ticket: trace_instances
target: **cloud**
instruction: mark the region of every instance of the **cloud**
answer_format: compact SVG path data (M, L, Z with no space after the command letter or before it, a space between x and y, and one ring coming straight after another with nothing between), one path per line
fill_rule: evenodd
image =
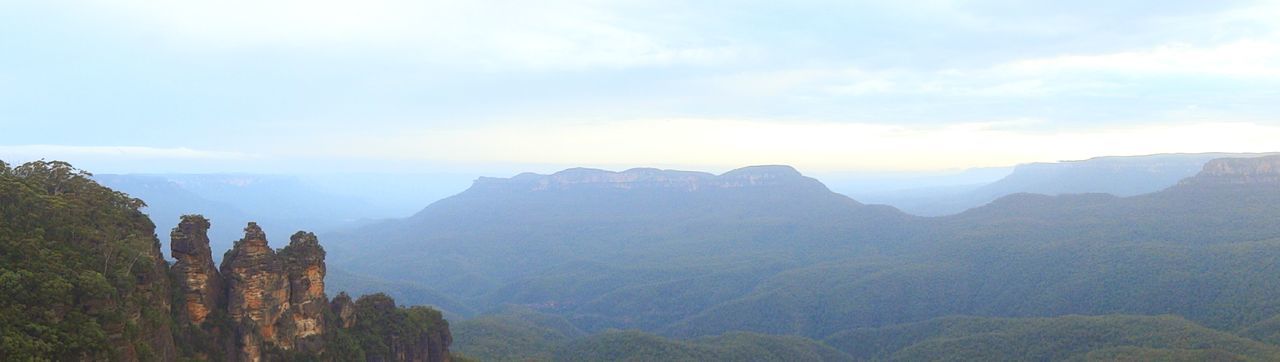
M1220 44L1201 46L1179 43L1123 51L1092 54L1075 54L1010 60L989 66L935 70L900 68L875 69L853 66L815 67L754 71L706 78L705 83L723 93L752 96L801 97L835 102L842 98L872 96L892 96L904 99L915 97L973 97L1012 100L1021 98L1078 95L1096 96L1118 92L1152 96L1201 92L1203 88L1195 85L1196 81L1213 80L1222 85L1272 83L1280 82L1280 40L1269 38L1251 38Z
M996 67L995 71L1031 76L1068 72L1098 75L1105 72L1109 75L1121 74L1126 75L1221 76L1245 78L1264 77L1280 77L1280 43L1261 39L1252 39L1205 47L1198 47L1185 44L1171 44L1148 49L1093 55L1070 55L1048 58L1015 61Z
M428 63L444 63L489 69L559 69L589 67L625 67L678 64L711 64L739 57L747 50L719 39L703 39L697 34L676 30L682 27L648 13L626 13L627 6L568 1L528 2L487 1L332 0L226 1L200 0L192 1L104 0L94 3L97 10L117 18L138 22L150 32L167 37L173 46L196 51L231 51L249 49L286 49L342 54L378 52Z
M159 160L237 160L253 158L254 156L237 152L232 152L197 150L188 148L163 148L132 146L82 146L60 145L24 145L4 146L0 145L0 158L19 161L37 159L63 160L72 159L123 159L146 160L150 159Z
M378 159L410 159L453 162L528 163L601 166L682 165L704 168L727 168L751 164L790 164L817 171L852 170L934 170L986 166L1001 166L1046 160L1079 159L1103 155L1131 155L1176 152L1254 152L1277 151L1274 140L1280 138L1280 126L1243 122L1215 122L1144 125L1073 130L1064 132L1038 132L1033 127L1039 120L1017 120L930 126L904 126L862 123L796 122L712 119L657 119L606 122L514 124L401 133L397 136L367 135L323 142L334 146L326 152L343 157Z

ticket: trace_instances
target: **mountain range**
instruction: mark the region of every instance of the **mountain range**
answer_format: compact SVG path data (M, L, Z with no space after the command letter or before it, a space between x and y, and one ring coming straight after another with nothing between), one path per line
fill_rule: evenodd
M527 173L508 178L480 178L462 193L436 201L413 215L324 232L334 288L350 290L384 289L405 303L434 305L455 321L456 350L485 360L704 359L829 360L935 359L950 355L981 359L1273 359L1280 337L1280 283L1274 279L1280 246L1280 156L1264 154L1183 154L1108 158L1020 166L1001 179L963 191L966 208L926 218L891 206L858 202L787 166L752 166L720 174L642 168L616 172L578 167L547 175ZM216 208L228 203L161 181L151 211L182 202ZM1045 339L1073 341L1044 344Z
M836 178L832 189L865 202L892 205L908 213L923 216L941 216L954 214L989 203L1001 197L1017 193L1031 193L1051 195L1090 193L1104 193L1119 196L1132 196L1159 191L1174 185L1181 180L1195 175L1207 161L1220 158L1247 158L1270 155L1265 153L1253 154L1229 153L1193 153L1189 154L1159 154L1139 156L1111 156L1072 161L1027 163L1009 169L997 168L975 169L956 174L892 179L878 187L868 187L874 182L866 180L856 183Z
M1200 165L1201 171L1160 191L1124 197L1098 193L1050 195L1016 193L952 216L920 218L887 206L863 204L829 190L821 183L785 166L748 167L722 174L636 169L619 172L575 168L551 175L522 174L509 179L483 178L463 193L434 203L414 216L329 235L344 256L333 263L375 278L426 285L447 300L419 302L468 305L470 310L498 310L513 305L561 318L588 336L614 329L633 329L655 334L653 338L698 338L741 332L799 336L821 342L852 330L888 327L960 315L988 318L1053 318L1072 315L1135 316L1178 315L1188 327L1237 333L1266 327L1280 312L1280 284L1271 277L1280 254L1280 183L1275 183L1280 156L1215 159ZM1168 351L1124 350L1128 353L1163 353Z

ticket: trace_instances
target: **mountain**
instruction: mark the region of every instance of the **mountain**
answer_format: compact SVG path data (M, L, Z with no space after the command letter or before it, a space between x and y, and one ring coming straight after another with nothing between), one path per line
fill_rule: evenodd
M93 179L105 186L125 192L135 197L150 201L143 211L156 220L178 220L184 214L202 214L220 222L212 230L211 244L219 250L229 249L234 241L241 235L239 227L255 218L242 209L230 203L211 200L191 190L185 188L180 184L163 177L146 175L94 175ZM168 234L160 235L162 246L169 243ZM228 225L221 225L223 220L228 221ZM271 230L274 232L286 232L282 230Z
M915 359L1169 359L1266 360L1274 358L1280 317L1280 206L1280 155L1206 160L1199 172L1164 189L1140 195L1015 193L946 217L915 217L889 207L859 203L786 166L753 166L720 174L649 169L614 172L590 169L478 179L467 191L434 203L410 217L324 235L324 249L312 233L296 233L287 247L272 250L262 229L251 223L215 269L207 219L188 215L170 234L176 264L164 263L154 225L141 212L141 201L100 186L67 164L38 162L0 171L1 286L12 300L0 300L0 324L6 337L0 357L43 356L48 359L177 357L302 358L319 354L349 359L454 358L442 350L457 336L459 349L490 359L777 359L782 360ZM326 299L326 276L331 267L346 285L383 288L476 318L449 326L437 309L397 307L387 294Z
M1117 156L1092 158L1088 160L1033 163L1018 165L1007 176L991 182L981 183L957 183L928 187L901 187L895 190L864 190L844 188L839 190L867 202L892 205L912 214L926 216L951 215L986 204L1004 196L1021 193L1052 195L1098 193L1126 197L1155 192L1173 186L1183 179L1196 175L1208 161L1221 158L1249 158L1270 155L1269 154L1196 153L1192 154L1160 154L1140 156Z
M170 234L170 247L176 262L171 266L165 261L152 221L141 211L145 202L95 183L90 175L62 162L34 161L12 168L0 161L0 290L6 297L0 299L0 360L226 360L230 361L303 360L449 361L452 338L440 311L420 306L401 308L386 294L370 294L353 301L343 292L330 302L325 289L326 253L313 233L298 231L284 248L272 249L263 230L251 221L244 229L244 236L224 256L220 268L215 268L208 233L210 221L199 215L184 215Z
M412 217L327 236L344 257L334 259L334 265L379 278L420 282L481 310L508 303L544 306L548 308L597 308L593 301L610 293L666 283L710 283L724 292L716 295L691 295L685 302L709 306L749 288L755 279L789 265L882 247L877 241L892 238L911 217L890 208L860 204L785 166L748 167L719 175L692 172L636 169L619 172L575 168L550 175L523 174L509 179L482 178L461 194L436 202ZM631 327L636 323L664 323L684 317L687 307L674 310L656 304L627 313L648 313L662 320L591 314L582 318L602 318L593 328Z
M423 175L331 174L270 175L258 174L99 174L93 176L94 181L148 201L148 207L143 210L156 220L177 220L181 215L195 213L204 215L215 221L210 230L213 246L219 250L230 248L241 232L239 228L249 221L258 221L269 234L286 234L299 229L326 231L354 228L380 219L408 216L430 202L447 196L467 184L454 174L427 174ZM163 246L169 244L168 235L159 235Z
M426 284L443 294L480 311L512 304L561 318L577 330L592 336L613 329L638 329L657 338L683 338L687 341L739 332L798 336L818 341L854 329L879 328L959 315L999 318L1040 318L1073 315L1176 315L1206 329L1270 338L1280 311L1280 286L1274 277L1280 256L1280 190L1272 183L1280 156L1206 160L1200 172L1162 190L1139 195L1081 194L1048 195L1017 193L953 216L928 218L909 216L890 207L863 204L835 193L786 166L749 167L721 175L647 169L614 172L576 168L551 175L524 174L508 179L480 179L464 193L435 203L413 216L327 237L350 258L335 259L334 264L372 277ZM1119 345L1100 354L1160 356L1219 352L1141 345ZM502 332L490 321L491 333L467 334L467 339L514 333L533 340L547 335ZM555 356L555 348L543 349L541 356Z
M1280 155L1245 159L1221 159L1208 162L1201 173L1161 192L1128 197L1094 194L1052 196L1029 194L1009 195L988 205L949 217L927 219L913 226L921 231L918 239L902 241L912 247L895 255L847 255L845 259L794 268L774 275L753 287L750 292L668 326L664 332L676 336L712 335L732 330L823 337L844 329L882 326L953 315L1029 317L1075 314L1175 314L1212 328L1238 330L1280 313L1272 267L1280 254L1280 191L1267 175L1280 161Z

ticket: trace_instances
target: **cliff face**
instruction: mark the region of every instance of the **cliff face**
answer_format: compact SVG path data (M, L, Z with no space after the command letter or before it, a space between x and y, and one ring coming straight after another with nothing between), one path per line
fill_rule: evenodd
M1205 164L1201 172L1194 177L1182 181L1179 185L1280 185L1280 155L1249 158L1225 158L1213 160Z
M186 215L181 218L181 223L171 231L171 247L172 255L176 260L171 269L181 296L179 301L183 304L175 306L179 323L198 326L202 324L212 312L225 302L221 276L214 265L207 232L210 226L208 220L199 215Z
M422 307L398 308L393 299L381 293L361 297L352 304L356 317L352 322L352 326L349 330L353 332L381 336L386 343L377 349L365 350L366 358L371 361L451 362L448 347L453 341L447 322L442 317L439 311ZM351 303L348 297L343 303ZM339 308L335 302L335 309Z
M173 314L181 329L176 335L178 340L188 344L186 356L198 359L244 361L318 358L332 360L345 360L364 355L368 360L389 361L447 361L450 339L447 325L435 310L417 307L400 310L389 297L374 298L382 302L368 305L365 315L380 315L364 325L357 326L359 308L346 293L340 293L331 303L325 293L326 253L313 233L300 231L292 236L289 245L277 251L269 247L266 236L256 223L249 223L244 230L245 234L224 257L220 270L214 269L207 234L210 222L199 215L188 215L172 231L172 252L177 261L172 268L173 283L178 290ZM335 340L325 337L336 333L361 334L383 341L393 349L384 352L346 353L366 346L341 346L331 355L326 344ZM326 309L334 312L327 318Z
M293 349L303 352L319 352L324 348L321 336L325 328L324 311L328 306L328 300L325 294L324 281L326 270L324 261L325 251L320 246L316 237L313 233L299 231L291 237L291 242L278 255L282 262L288 283L289 307L284 318L279 321L281 334L277 341L284 349Z
M350 328L354 326L356 321L355 309L355 305L351 298L345 292L341 292L332 300L330 307L337 319L339 328Z
M790 166L752 166L734 170L721 175L699 172L664 170L649 168L635 168L620 172L615 172L585 168L574 168L547 175L524 173L511 178L495 178L483 177L477 180L473 187L488 190L525 191L565 190L570 189L669 189L687 191L695 191L709 189L773 186L801 183L808 186L822 185L815 180L803 176Z
M128 346L123 360L136 360L145 355L164 361L176 359L178 353L173 337L173 333L169 323L157 319L148 312L171 310L170 296L169 267L162 254L159 242L152 236L152 246L147 249L145 258L141 258L142 267L148 271L139 277L136 290L141 298L127 303L129 312L127 316L129 323L140 327L139 340L143 341L149 351L139 351L137 346ZM152 225L148 235L154 235L154 225ZM122 331L124 335L128 335L127 329Z
M290 307L288 283L282 265L276 259L276 254L268 245L265 235L256 223L250 223L245 229L245 235L223 259L221 273L226 278L228 295L227 312L236 329L236 350L234 354L240 361L259 361L262 357L264 344L280 345L280 339L276 332L277 323Z

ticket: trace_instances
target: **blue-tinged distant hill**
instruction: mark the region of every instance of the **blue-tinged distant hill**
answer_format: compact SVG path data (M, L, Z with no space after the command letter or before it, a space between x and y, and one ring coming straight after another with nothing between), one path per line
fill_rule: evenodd
M1199 173L1161 191L1125 197L1105 194L1014 194L951 217L914 217L890 207L863 204L839 194L785 166L748 167L721 175L648 169L613 172L575 168L551 175L524 174L508 179L480 179L468 191L433 204L412 217L325 236L344 257L332 264L379 278L412 281L479 311L514 304L559 317L589 335L613 329L637 329L663 337L698 338L739 331L820 339L852 329L883 327L956 315L1013 318L1050 317L1069 315L1177 315L1198 328L1271 337L1280 308L1280 284L1275 277L1280 253L1280 156L1213 160L1201 166ZM1088 352L1158 356L1183 354L1217 356L1220 350L1181 351L1192 347L1121 343L1113 350L1081 349Z
M924 177L901 182L902 186L894 188L888 185L869 187L864 183L842 183L832 187L863 202L892 205L912 215L935 216L956 214L988 203L1004 196L1020 193L1031 193L1049 195L1099 193L1121 196L1131 196L1159 191L1174 185L1182 179L1193 176L1210 160L1229 157L1240 158L1265 156L1266 154L1196 153L1192 154L1160 154L1140 156L1122 156L1100 157L1077 161L1043 162L1018 165L1004 176L995 178L1000 169L979 169L957 175ZM989 181L973 182L988 176Z
M790 265L880 248L878 240L901 239L902 225L912 218L889 207L864 205L827 189L819 182L784 166L747 167L720 175L641 168L619 172L575 168L551 175L524 174L510 179L480 179L466 192L437 202L410 218L371 225L357 230L328 236L335 248L349 248L335 264L378 277L419 281L462 300L557 305L561 308L578 308L621 287L642 283L673 282L721 271L754 275ZM688 303L711 304L741 291L730 289L716 297L697 296ZM723 288L749 288L749 282L719 285ZM676 319L683 317L677 313L663 318Z
M380 219L408 216L425 204L456 192L463 179L453 176L343 174L339 175L187 174L99 174L92 177L104 185L146 200L149 206L143 210L158 223L173 223L183 214L200 213L213 221L210 236L215 250L227 249L242 233L241 229L247 221L257 221L264 226L269 238L284 238L298 230L328 231L355 227ZM159 235L167 246L168 235Z

